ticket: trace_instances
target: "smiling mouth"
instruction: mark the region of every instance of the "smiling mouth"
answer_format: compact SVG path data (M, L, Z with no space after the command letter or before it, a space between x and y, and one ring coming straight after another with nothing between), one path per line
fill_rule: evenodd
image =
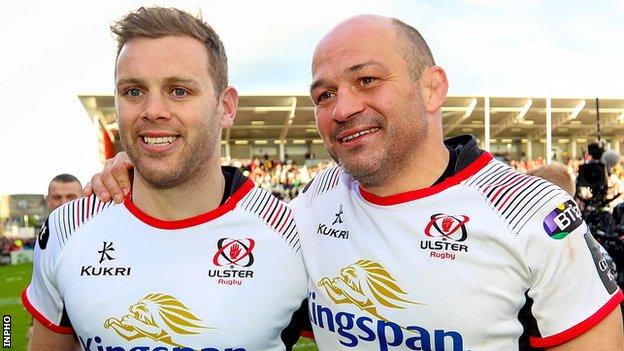
M157 137L152 137L144 136L142 138L145 143L149 145L167 145L172 143L179 137L175 136Z
M353 140L363 136L369 134L373 133L379 130L381 128L371 128L369 129L363 130L339 139L341 143L345 143Z

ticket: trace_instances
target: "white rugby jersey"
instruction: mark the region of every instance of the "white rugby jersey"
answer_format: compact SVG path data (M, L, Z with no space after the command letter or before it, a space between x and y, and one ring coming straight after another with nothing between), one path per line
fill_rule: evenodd
M378 197L365 191L339 167L330 168L321 173L302 194L290 204L295 212L309 279L309 313L319 350L431 350L460 351L515 350L528 348L528 340L533 347L549 347L566 342L585 332L604 318L622 301L622 294L605 264L606 253L591 236L574 201L561 189L542 179L521 174L477 149L478 153L473 162L452 176L429 188L386 197Z
M101 203L93 196L68 203L51 214L39 238L34 257L34 269L32 281L22 295L26 308L40 322L52 330L61 333L76 333L83 350L185 350L228 351L285 350L285 329L306 296L307 279L301 256L300 244L291 209L265 191L253 187L253 183L248 179L224 204L212 211L192 218L176 221L164 221L151 217L136 207L128 197L123 204Z

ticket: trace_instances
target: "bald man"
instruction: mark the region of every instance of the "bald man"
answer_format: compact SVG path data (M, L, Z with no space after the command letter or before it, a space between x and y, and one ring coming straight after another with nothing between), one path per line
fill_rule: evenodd
M313 55L311 95L314 102L317 127L326 147L339 166L325 170L292 202L309 279L309 313L319 350L527 350L540 347L551 350L623 350L622 317L617 305L624 299L610 271L603 269L606 258L592 237L572 198L562 189L543 180L518 173L477 147L476 138L466 135L443 141L441 109L448 90L447 75L435 62L426 42L415 29L396 19L368 15L355 17L338 25L319 42ZM121 196L121 188L129 184L122 155L109 165L102 176L92 179L96 192Z

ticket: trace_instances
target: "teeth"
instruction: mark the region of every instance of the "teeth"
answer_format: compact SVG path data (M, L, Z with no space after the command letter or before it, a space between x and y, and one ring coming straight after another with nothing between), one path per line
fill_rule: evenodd
M363 135L372 133L377 131L380 128L371 128L373 129L369 129L358 132L348 136L341 139L342 142L347 142L356 138Z
M172 136L164 137L150 137L144 136L143 139L146 144L152 145L156 145L169 144L176 140L177 137Z

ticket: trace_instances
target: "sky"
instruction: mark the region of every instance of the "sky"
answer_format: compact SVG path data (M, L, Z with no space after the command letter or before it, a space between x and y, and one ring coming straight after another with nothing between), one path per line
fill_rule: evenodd
M96 132L77 95L113 93L113 73L116 44L108 29L112 22L139 6L154 5L177 7L195 14L201 11L203 17L220 34L228 54L231 84L242 94L306 94L309 83L311 55L318 40L340 21L361 13L370 13L396 17L416 27L428 42L438 65L445 68L450 81L449 95L484 94L503 96L535 96L624 98L624 0L585 1L531 0L518 1L488 0L345 0L289 1L275 0L253 1L116 1L36 1L23 0L4 3L0 18L0 194L46 193L49 180L58 173L73 173L84 183L100 168Z

